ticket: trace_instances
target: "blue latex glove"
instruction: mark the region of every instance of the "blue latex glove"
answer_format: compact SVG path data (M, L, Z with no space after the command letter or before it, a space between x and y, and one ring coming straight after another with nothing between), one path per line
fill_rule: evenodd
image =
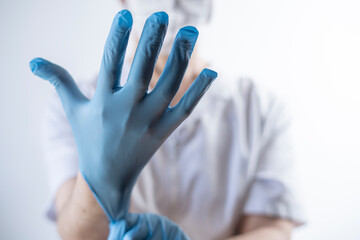
M198 35L196 28L192 27L185 27L180 29L174 41L173 47L162 74L153 92L147 93L148 86L151 79L154 68L168 25L168 17L166 13L162 12L155 13L149 17L145 24L129 74L127 82L124 86L120 86L120 77L126 49L132 25L132 17L130 11L124 10L118 13L113 22L105 47L95 95L90 101L81 92L68 72L59 66L38 57L30 62L30 68L34 74L50 82L55 88L60 98L74 135L78 150L80 171L111 222L123 219L127 213L129 205L130 194L137 177L147 162L164 141L191 112L217 75L214 71L204 69L175 107L168 107L177 91L186 69Z
M150 240L157 240L161 239L165 240L190 240L182 231L178 226L165 217L163 217L153 214L128 214L126 217L119 221L112 223L110 229L109 239L139 240L145 239Z

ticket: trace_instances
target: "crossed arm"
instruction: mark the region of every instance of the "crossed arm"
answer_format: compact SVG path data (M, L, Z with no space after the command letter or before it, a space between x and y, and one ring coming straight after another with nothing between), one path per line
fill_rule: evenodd
M57 224L59 233L64 240L72 239L73 240L83 239L94 240L106 239L109 233L108 226L108 219L94 197L86 182L79 173L77 177L65 182L60 189L56 198L56 210L58 215ZM243 218L239 227L239 235L233 237L227 240L287 240L291 239L291 233L294 227L293 223L283 219L260 216L250 215Z

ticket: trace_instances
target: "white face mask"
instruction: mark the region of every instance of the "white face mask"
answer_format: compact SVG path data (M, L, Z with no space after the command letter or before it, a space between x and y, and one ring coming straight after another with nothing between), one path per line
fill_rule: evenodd
M172 46L173 41L179 29L185 26L191 25L197 27L202 25L208 23L211 17L212 9L212 0L127 0L125 6L130 10L133 15L133 31L140 37L145 21L153 12L164 11L169 15L169 24L166 36L161 50L161 54L169 54Z

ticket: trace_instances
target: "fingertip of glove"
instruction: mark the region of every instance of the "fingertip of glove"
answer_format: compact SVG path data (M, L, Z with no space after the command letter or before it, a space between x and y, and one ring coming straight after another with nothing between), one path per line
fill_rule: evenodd
M161 12L156 12L152 14L149 18L149 20L154 21L160 24L167 25L169 21L169 17L167 13L163 11L159 11Z
M180 43L184 44L188 48L193 49L194 46L197 40L199 32L198 31L195 27L191 26L187 26L180 29L176 37L176 38Z
M119 26L121 27L130 28L132 26L133 22L132 15L130 11L126 9L119 11L115 19L116 19Z
M196 27L192 26L186 26L180 29L180 31L183 31L181 32L186 33L192 35L198 35L199 33L199 32Z
M218 75L217 72L214 71L210 69L206 68L202 71L202 75L203 74L207 77L213 80L214 80L216 79Z
M34 59L30 61L29 66L32 72L35 73L39 70L44 63L45 60L41 58L34 58Z

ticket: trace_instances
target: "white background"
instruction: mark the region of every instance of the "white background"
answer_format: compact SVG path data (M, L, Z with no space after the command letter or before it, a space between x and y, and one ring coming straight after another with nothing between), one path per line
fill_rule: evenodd
M360 3L356 0L304 0L300 1L284 0L244 0L238 1L218 0L215 5L213 27L200 33L200 42L203 55L214 61L214 66L251 77L283 98L292 109L295 127L295 140L298 150L298 170L309 223L295 232L294 240L312 240L317 239L336 240L340 239L355 240L360 239L359 225L360 221L360 173L360 126ZM48 192L46 173L42 158L39 132L42 114L51 86L45 82L32 76L28 68L28 62L34 57L41 56L60 64L70 71L76 79L89 79L95 76L99 66L104 42L114 14L120 9L116 1L75 0L50 1L42 0L0 0L0 7L0 209L0 239L58 239L55 227L44 218L43 211Z

